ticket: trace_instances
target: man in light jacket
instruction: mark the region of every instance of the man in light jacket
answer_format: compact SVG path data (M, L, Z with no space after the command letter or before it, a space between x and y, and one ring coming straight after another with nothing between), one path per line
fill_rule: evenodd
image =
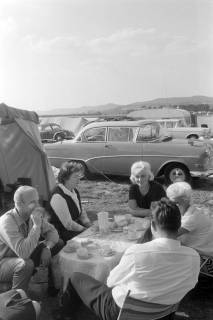
M44 208L39 206L39 198L37 190L30 186L21 186L16 191L14 195L14 208L3 214L0 218L0 282L12 282L12 289L20 289L27 290L29 281L36 268L40 265L47 267L51 265L52 257L59 252L63 245L59 238L57 231L52 225L48 223L44 215ZM52 287L53 283L49 283L50 287Z

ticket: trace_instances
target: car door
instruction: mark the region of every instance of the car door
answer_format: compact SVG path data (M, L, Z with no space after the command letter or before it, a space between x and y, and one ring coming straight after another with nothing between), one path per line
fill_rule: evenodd
M108 128L107 141L105 145L104 156L103 170L106 174L119 175L130 175L130 170L132 163L136 161L141 159L141 144L135 144L135 138L137 130L137 127L130 126L123 127L125 126L113 126Z
M94 127L86 129L82 133L78 138L73 149L72 155L76 158L85 160L89 170L92 172L99 173L103 173L104 154L107 128L103 126L103 127L97 126L99 127Z
M141 126L138 131L136 139L136 143L142 143L141 152L141 159L150 163L152 171L153 171L154 175L156 174L163 163L170 159L170 150L165 148L164 144L161 140L161 138L160 134L161 128L158 123L154 122L152 123L147 123Z

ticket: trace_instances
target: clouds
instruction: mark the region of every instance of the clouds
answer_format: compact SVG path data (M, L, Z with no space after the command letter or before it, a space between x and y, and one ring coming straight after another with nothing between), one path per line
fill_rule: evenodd
M47 105L51 107L58 107L60 102L64 106L75 106L104 103L108 101L123 103L163 96L201 94L213 95L211 83L213 71L213 28L209 22L213 20L212 3L206 0L190 0L182 2L174 0L100 0L22 0L18 2L14 0L1 0L0 5L0 67L2 76L0 82L2 100L17 104Z
M6 40L9 36L9 38L13 37L17 30L17 25L14 18L12 17L6 17L8 18L0 19L0 38L1 40L5 39Z

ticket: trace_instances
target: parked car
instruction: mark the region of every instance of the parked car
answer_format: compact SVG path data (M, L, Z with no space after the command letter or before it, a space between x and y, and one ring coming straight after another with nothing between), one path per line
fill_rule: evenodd
M212 147L208 144L199 140L191 141L184 139L175 139L163 136L161 132L162 129L158 122L154 121L140 120L142 121L112 121L94 122L84 127L72 141L64 141L61 143L57 143L50 145L45 145L46 152L53 166L60 167L63 162L71 160L79 161L84 167L86 173L99 173L128 176L130 175L130 168L133 162L140 160L148 161L151 165L154 175L159 176L164 175L168 183L173 182L178 176L185 181L189 181L191 176L210 175L213 171L210 170L213 162L213 154Z
M158 119L160 120L156 120L165 130L170 135L175 138L193 139L197 139L201 138L208 139L211 137L211 129L207 127L189 127L183 119Z
M39 127L40 134L42 142L49 142L60 141L64 139L72 139L74 138L74 134L73 132L68 130L62 129L60 125L53 123L49 123L45 124L40 124Z

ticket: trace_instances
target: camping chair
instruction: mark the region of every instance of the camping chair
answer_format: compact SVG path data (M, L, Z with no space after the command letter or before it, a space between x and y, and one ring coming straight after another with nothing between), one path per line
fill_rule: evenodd
M200 274L202 274L206 276L212 277L213 279L213 258L208 256L200 255L201 260L200 269Z
M120 310L117 320L151 320L158 320L156 319L163 320L173 320L174 318L175 313L178 307L178 303L173 305L163 305L154 303L146 302L132 298L128 295L130 295L130 290L129 290L126 297L123 305L121 309Z

